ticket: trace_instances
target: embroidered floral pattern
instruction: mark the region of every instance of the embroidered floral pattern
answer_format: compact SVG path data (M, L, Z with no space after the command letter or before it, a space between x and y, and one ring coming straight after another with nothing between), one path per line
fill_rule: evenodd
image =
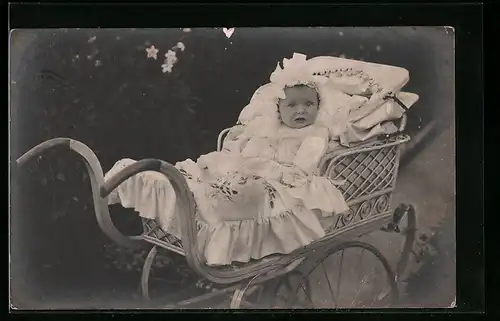
M189 173L184 170L185 169L180 168L179 170L183 176L184 176L188 179L190 180L193 179L193 176ZM197 179L197 181L201 182L201 180Z
M372 88L374 92L380 92L383 90L381 86L375 82L376 81L362 70L355 70L351 68L340 68L338 69L332 69L321 72L314 73L313 75L320 76L324 76L329 78L333 76L336 77L357 77L362 79L363 81L367 82L371 89Z
M213 194L212 192L212 197L221 196L227 200L232 202L233 201L233 197L238 194L238 191L237 191L231 187L231 181L221 177L219 177L215 183L213 183L209 184L212 189L214 189Z
M264 188L268 195L269 201L269 205L271 209L273 209L275 204L276 194L277 192L275 188L269 184L268 183L264 183Z

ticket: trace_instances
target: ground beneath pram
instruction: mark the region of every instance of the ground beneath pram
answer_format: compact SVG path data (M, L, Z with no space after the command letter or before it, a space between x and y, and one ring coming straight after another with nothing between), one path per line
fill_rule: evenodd
M138 291L138 282L140 275L136 272L124 272L112 271L107 275L103 275L102 281L90 284L73 285L73 290L68 290L67 284L52 288L53 293L44 293L40 298L39 304L35 308L65 308L72 309L76 308L83 309L126 309L143 307L142 299ZM418 274L413 275L406 290L407 295L401 304L405 306L424 306L428 307L435 306L441 307L448 304L453 300L454 292L455 275L454 254L450 250L453 246L454 233L452 216L448 216L442 224L442 229L430 241L436 245L441 255L424 263ZM227 308L227 302L209 304L205 303L193 308ZM172 286L171 290L175 293L175 282L164 286Z

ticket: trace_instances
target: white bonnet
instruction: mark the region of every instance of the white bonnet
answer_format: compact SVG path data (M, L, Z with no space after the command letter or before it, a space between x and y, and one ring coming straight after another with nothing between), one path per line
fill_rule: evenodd
M341 78L348 80L345 84L349 84L349 78L340 76L333 77L326 73L317 73L317 67L313 64L309 65L304 54L294 53L291 59L283 58L283 69L278 62L276 69L270 76L270 82L260 87L256 90L249 103L240 113L238 122L264 135L272 134L280 125L279 114L277 106L279 99L285 98L284 88L301 84L317 89L320 99L319 111L316 123L328 128L332 137L339 136L343 132L348 121L349 110L355 109L364 104L368 99L364 97L355 95L351 91L342 86ZM345 69L346 76L350 76L350 70Z

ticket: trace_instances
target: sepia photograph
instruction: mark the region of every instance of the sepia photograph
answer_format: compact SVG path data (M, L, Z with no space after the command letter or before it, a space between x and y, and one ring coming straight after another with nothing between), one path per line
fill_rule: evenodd
M9 256L10 308L15 310L108 309L322 309L341 310L393 308L452 308L456 306L455 165L455 30L450 27L264 27L186 28L147 29L73 28L10 30L9 41L10 198L9 229Z

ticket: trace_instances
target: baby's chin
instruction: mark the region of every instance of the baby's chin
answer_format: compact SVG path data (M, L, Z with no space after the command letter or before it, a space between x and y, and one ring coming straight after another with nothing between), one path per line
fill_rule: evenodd
M301 121L303 122L297 121L293 121L289 124L287 124L287 126L295 129L298 129L310 126L314 123L310 121Z

